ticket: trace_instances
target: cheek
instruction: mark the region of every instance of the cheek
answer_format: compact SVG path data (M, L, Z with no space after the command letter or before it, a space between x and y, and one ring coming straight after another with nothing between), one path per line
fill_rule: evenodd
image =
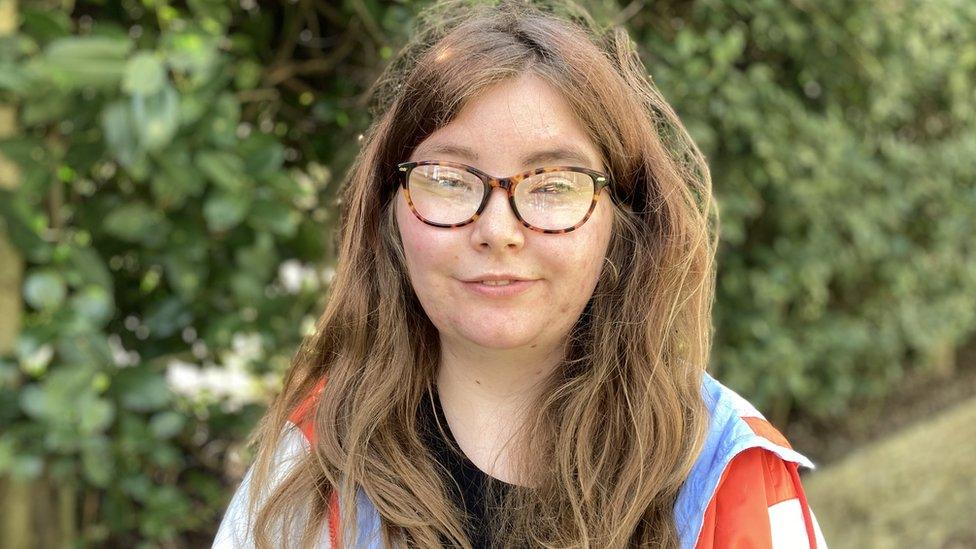
M563 277L571 288L566 288L578 296L578 299L584 301L588 300L602 267L605 248L598 239L587 238L580 241L575 242L571 249L559 255L560 266Z
M446 282L445 277L452 274L451 267L457 263L457 250L456 235L425 224L415 217L401 196L396 215L405 257L408 276L415 291L421 299L428 295Z
M594 215L582 228L566 235L572 235L573 239L564 243L560 243L562 248L558 254L559 261L569 278L573 279L578 283L594 285L602 269L610 238L612 212L605 211L598 215Z
M605 248L599 239L579 236L575 239L552 246L545 255L549 260L547 270L549 274L552 294L549 303L553 306L554 322L559 323L563 321L572 324L585 307L591 297L602 268L603 258Z

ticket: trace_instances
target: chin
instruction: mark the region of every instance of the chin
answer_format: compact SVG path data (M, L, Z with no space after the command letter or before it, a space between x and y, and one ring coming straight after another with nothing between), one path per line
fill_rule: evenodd
M532 344L532 338L524 336L526 334L512 334L513 327L510 326L506 328L497 330L482 331L472 334L467 334L467 337L461 336L470 341L485 348L500 349L510 349Z

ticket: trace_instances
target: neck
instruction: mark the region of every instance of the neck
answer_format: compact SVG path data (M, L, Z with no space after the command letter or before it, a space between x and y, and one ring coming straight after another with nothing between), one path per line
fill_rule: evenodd
M441 358L436 380L439 393L446 398L455 398L468 402L502 407L517 406L529 400L536 395L539 385L556 366L563 355L564 349L561 345L545 347L535 344L527 347L512 349L493 349L481 347L460 346L449 340L441 339Z
M471 461L488 474L510 483L517 483L515 472L509 459L511 439L524 422L524 407L536 397L541 383L557 365L565 350L562 345L547 348L537 345L514 349L494 349L455 345L442 338L440 365L437 374L437 387L443 410L458 443Z

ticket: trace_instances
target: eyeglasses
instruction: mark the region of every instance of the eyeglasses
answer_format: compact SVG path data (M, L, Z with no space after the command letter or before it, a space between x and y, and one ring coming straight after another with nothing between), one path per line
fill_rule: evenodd
M510 206L521 223L528 228L539 232L555 234L569 232L583 225L595 209L602 188L610 184L609 175L588 168L564 166L541 167L506 178L496 178L465 164L447 161L416 161L398 164L398 171L404 174L399 184L403 187L406 200L414 214L426 224L439 227L459 227L475 221L482 213L494 188L501 188L507 191Z

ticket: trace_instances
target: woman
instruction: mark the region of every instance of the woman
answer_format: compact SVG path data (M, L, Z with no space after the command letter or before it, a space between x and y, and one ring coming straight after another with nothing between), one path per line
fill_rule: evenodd
M413 39L378 83L375 116L341 197L340 255L328 305L285 378L284 388L255 433L259 451L223 521L214 546L471 547L825 547L805 499L796 469L812 466L751 405L707 375L717 222L706 163L674 113L650 82L625 31L600 29L579 7L537 8L524 1L481 4L442 2L423 13Z

